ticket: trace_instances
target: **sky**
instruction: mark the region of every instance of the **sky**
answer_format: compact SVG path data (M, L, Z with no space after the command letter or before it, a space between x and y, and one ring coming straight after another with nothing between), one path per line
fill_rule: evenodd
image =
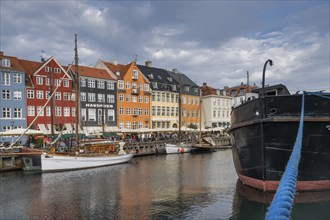
M329 1L283 1L279 0L275 1L176 1L172 0L164 1L104 1L37 0L0 0L0 49L6 55L39 62L41 57L47 58L53 56L63 65L74 63L74 34L78 37L79 65L94 66L98 60L111 62L115 59L122 65L136 60L138 64L144 65L146 61L152 61L153 67L171 70L176 69L186 75L200 86L205 82L214 88L221 89L225 86L234 86L247 82L247 72L249 72L249 83L260 87L264 63L270 58L273 62L273 66L266 66L266 83L271 85L280 83L286 85L291 92L330 90L330 52L329 48L330 10Z

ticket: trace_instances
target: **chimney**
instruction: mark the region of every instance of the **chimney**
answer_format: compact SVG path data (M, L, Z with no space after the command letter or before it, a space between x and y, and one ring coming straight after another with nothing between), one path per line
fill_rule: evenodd
M145 66L150 67L152 67L152 61L145 61Z
M203 86L207 86L207 83L205 82L204 81Z
M3 51L0 51L0 56L3 56L4 55Z
M176 68L173 68L172 72L176 73L180 73L179 72Z
M118 65L118 63L117 59L113 59L113 65Z

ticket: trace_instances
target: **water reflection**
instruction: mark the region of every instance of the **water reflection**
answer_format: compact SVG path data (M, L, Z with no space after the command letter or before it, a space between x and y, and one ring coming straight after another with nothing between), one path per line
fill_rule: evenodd
M244 185L239 181L237 181L236 186L236 191L233 203L233 210L232 219L238 219L242 220L247 219L264 219L267 210L273 198L275 193L266 193L252 188L248 186ZM292 211L291 219L304 219L308 220L313 219L319 219L321 220L330 219L330 191L324 191L320 192L300 192L296 194Z
M232 155L230 149L209 154L192 154L157 156L134 158L130 163L94 169L57 173L30 173L18 172L0 173L0 219L66 219L180 219L263 219L272 195L263 193L243 186L237 180L232 160ZM320 202L294 204L293 219L321 219L325 217L329 220L329 194L322 194L314 195L304 200L312 202L312 198L319 198L323 195L324 200Z

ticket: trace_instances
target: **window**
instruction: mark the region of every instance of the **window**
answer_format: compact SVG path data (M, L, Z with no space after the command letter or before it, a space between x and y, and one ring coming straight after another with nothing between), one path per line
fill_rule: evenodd
M174 111L174 107L171 107L171 116L174 116L175 115Z
M35 116L35 107L33 106L27 106L27 115L30 116Z
M95 88L95 80L88 80L88 87L91 88Z
M1 59L1 65L5 67L10 67L11 66L10 61L9 59L3 58L5 59Z
M6 72L3 72L2 77L2 85L4 85L9 86L10 84L10 74Z
M27 90L27 98L29 99L33 99L34 97L34 90Z
M75 115L76 117L76 108L74 107L71 108L73 118Z
M37 114L40 116L44 116L44 113L43 106L37 106Z
M97 86L98 88L103 89L105 88L105 84L104 81L98 81Z
M69 117L70 115L70 107L64 107L64 117Z
M81 108L81 119L82 121L86 121L87 116L86 115L86 109L85 108Z
M2 111L2 117L5 118L11 118L10 109L11 108L3 108Z
M50 97L50 91L46 91L46 99L48 100Z
M138 115L139 111L138 113L138 108L133 108L133 115Z
M63 86L65 87L69 87L69 80L65 79L63 81Z
M143 91L143 88L142 83L139 83L138 87L139 85L139 90L142 91Z
M130 95L126 95L126 102L130 102Z
M126 82L125 84L125 88L128 89L130 89L130 82Z
M36 94L36 98L39 99L43 99L43 91L39 90L38 90Z
M51 72L51 67L46 66L45 68L45 72Z
M119 113L120 115L124 115L124 108L122 107L119 108Z
M126 108L126 115L130 115L131 113L130 112L130 108Z
M144 84L144 91L149 91L149 84Z
M43 85L43 78L41 77L37 77L36 80L36 84L39 85Z
M46 116L51 116L51 107L50 106L46 106Z
M156 116L156 107L154 106L152 106L152 116Z
M70 100L71 93L64 92L63 95L63 99L67 101Z
M88 109L88 121L96 121L96 109Z
M95 93L88 93L88 101L91 102L95 102L96 101L96 97Z
M182 110L182 117L186 117L187 115L186 114L186 110Z
M82 87L86 87L86 80L85 79L81 79L80 82L80 86Z
M149 97L147 96L144 97L144 102L147 103L149 103Z
M22 78L21 74L17 73L14 73L13 78L13 82L16 83L21 83L22 82Z
M118 80L118 89L122 89L120 90L124 89L124 82L120 80L119 82Z
M56 92L55 95L55 100L61 100L61 93L60 92Z
M143 110L144 109L140 108L138 109L138 113L140 116L143 115Z
M61 83L60 79L55 79L55 86L60 86L61 84Z
M165 106L162 106L162 116L165 116Z
M124 96L125 95L121 94L119 96L119 101L123 102L124 100Z
M114 82L107 82L107 89L110 90L114 90Z
M98 99L98 102L103 103L105 102L105 94L99 94L97 95Z
M110 103L114 103L115 101L115 96L111 94L109 95L107 95L107 102Z
M62 107L56 107L55 110L55 116L62 116Z
M10 96L11 92L10 94L10 90L2 90L2 98L5 100L10 100L11 97Z
M122 129L124 128L124 122L120 122L120 127L119 125L120 129Z
M81 92L80 95L80 100L82 101L86 101L86 93L85 92Z
M165 102L165 93L162 93L162 102Z
M54 68L54 72L57 73L61 73L61 69L59 68Z
M170 102L170 94L168 93L166 93L166 102Z
M170 107L166 107L166 116L170 116Z
M149 114L149 109L147 107L145 110L145 115L148 116Z
M131 126L130 122L126 122L126 128L129 129L131 128Z
M143 103L143 97L141 96L138 97L139 103Z
M132 102L137 102L137 97L136 96L132 96Z
M14 98L14 100L22 100L22 92L20 91L15 91L13 92Z
M50 84L50 78L45 78L45 84L49 86Z
M133 70L132 75L132 79L136 79L137 81L138 77L138 71L137 70Z
M114 121L115 117L115 114L114 109L109 109L107 110L108 112L108 121Z
M157 106L157 116L160 116L161 114L161 107L159 106Z

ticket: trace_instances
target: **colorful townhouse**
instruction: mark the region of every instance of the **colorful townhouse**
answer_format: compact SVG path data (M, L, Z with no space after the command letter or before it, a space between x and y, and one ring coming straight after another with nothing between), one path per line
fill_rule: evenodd
M180 103L181 107L181 127L192 128L196 129L199 128L200 120L201 120L200 115L200 111L201 107L200 102L200 95L199 86L195 83L188 77L184 74L179 72L175 69L172 70L174 71L167 71L169 75L175 79L179 84L180 99L181 99Z
M23 67L20 64L17 58L18 57L6 56L0 50L0 82L1 80L0 89L1 93L0 106L0 132L2 132L13 129L18 128L26 128L26 116L25 93L25 75ZM19 137L12 137L0 136L0 143L12 142ZM26 138L24 136L17 142L23 144L26 142Z
M144 128L150 128L150 97L151 93L150 88L150 83L148 79L141 73L135 62L132 62L126 65L119 64L115 59L112 63L99 60L96 65L97 68L102 68L115 75L117 79L117 122L118 128L123 129L132 129L134 130Z
M117 107L116 94L117 93L115 76L104 69L97 68L93 67L82 66L78 66L79 86L79 93L80 113L79 118L81 127L88 133L104 132L109 131L109 127L117 127L116 111ZM75 80L76 67L74 65L70 65L68 71Z
M222 130L230 126L230 117L232 98L231 96L228 96L224 90L216 89L212 87L207 85L207 83L203 83L203 86L201 87L202 97L201 96L202 102L202 125L206 128L212 128Z
M26 104L27 114L26 121L27 125L32 124L31 128L40 130L47 134L53 135L65 130L68 132L72 132L74 128L76 111L75 104L75 94L73 93L72 78L62 66L58 62L53 56L46 60L43 59L39 62L24 60L20 59L19 61L25 72L26 84Z
M158 68L152 67L152 61L146 61L145 66L141 65L137 65L139 69L142 73L151 83L151 88L152 92L151 99L151 114L152 128L159 128L163 129L178 128L179 126L179 97L178 82L173 79L166 70Z

